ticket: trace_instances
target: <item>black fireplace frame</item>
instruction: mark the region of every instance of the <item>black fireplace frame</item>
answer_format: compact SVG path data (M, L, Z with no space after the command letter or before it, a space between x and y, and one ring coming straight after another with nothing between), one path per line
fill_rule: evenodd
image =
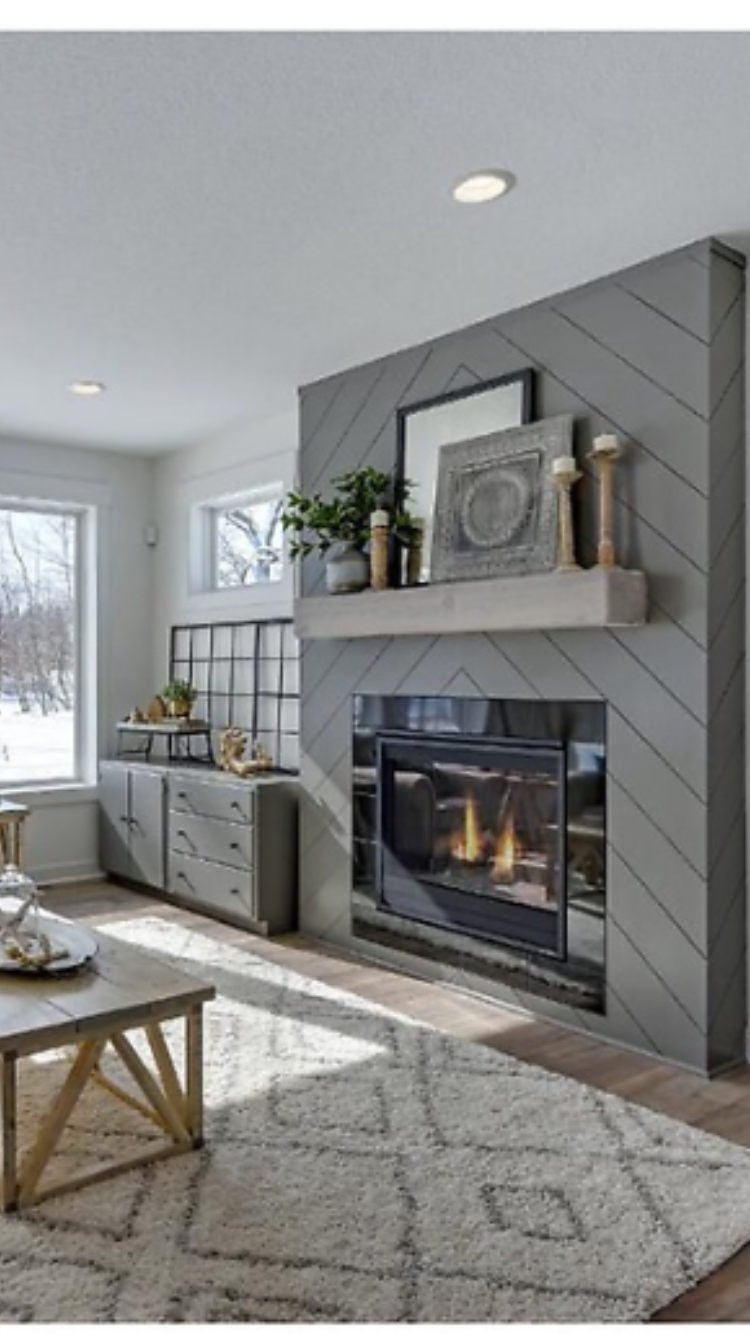
M386 830L391 827L393 785L387 780L385 766L394 759L405 758L405 752L428 746L445 751L451 762L476 764L478 753L512 752L515 761L553 760L557 776L558 819L556 861L558 880L558 898L556 912L498 898L477 896L473 923L462 920L461 930L468 935L531 953L566 960L568 915L567 888L568 849L567 844L567 741L555 739L518 739L505 736L459 736L442 732L418 733L411 730L382 730L376 736L376 807L375 898L379 912L433 926L445 926L451 921L451 905L459 895L466 909L467 896L461 890L409 876L387 845Z

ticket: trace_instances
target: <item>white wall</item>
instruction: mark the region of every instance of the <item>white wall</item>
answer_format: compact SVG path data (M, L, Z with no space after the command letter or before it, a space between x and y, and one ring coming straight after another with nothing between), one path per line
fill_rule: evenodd
M290 487L296 475L297 411L281 417L237 427L202 444L155 459L97 450L0 439L0 493L29 499L75 501L96 507L98 536L97 605L98 628L97 675L98 754L113 754L116 721L126 715L135 704L145 704L163 683L167 669L169 627L176 623L291 615L293 594L291 570L271 588L197 596L189 592L189 518L194 504L278 479ZM61 792L14 792L32 808L28 828L28 868L42 882L70 879L97 873L97 796L94 781ZM145 544L145 527L156 522L159 538L155 548Z
M154 675L160 685L168 669L169 629L174 624L262 618L292 615L293 581L289 567L279 583L256 589L250 588L210 594L190 592L190 512L200 503L278 480L288 488L295 480L298 433L297 410L267 420L244 423L198 445L162 457L156 462L154 516L160 532L156 549L153 616Z
M153 496L154 461L102 451L6 440L0 440L0 495L22 496L28 499L76 501L96 507L98 560L97 581L98 640L96 674L99 755L109 753L114 743L114 724L135 704L153 694L153 623L151 613L154 556L144 542L144 523L150 515ZM28 866L40 881L67 879L94 873L98 869L96 786L91 782L58 793L18 794L33 810L28 825Z

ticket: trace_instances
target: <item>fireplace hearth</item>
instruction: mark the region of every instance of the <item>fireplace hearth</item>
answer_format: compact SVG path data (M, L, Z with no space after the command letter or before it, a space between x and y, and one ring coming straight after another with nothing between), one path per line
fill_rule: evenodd
M604 938L606 911L606 858L604 706L597 702L534 702L434 697L392 697L355 696L353 790L354 846L353 933L403 951L431 957L542 992L591 1008L602 1008L604 992Z

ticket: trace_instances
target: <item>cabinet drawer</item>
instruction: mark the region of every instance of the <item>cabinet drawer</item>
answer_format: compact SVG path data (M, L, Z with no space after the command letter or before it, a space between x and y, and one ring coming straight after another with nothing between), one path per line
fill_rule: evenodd
M247 918L254 918L254 893L252 873L235 869L172 852L169 859L169 891L187 900L195 901L196 909L204 906L220 912L227 912Z
M225 820L185 814L172 811L169 817L169 846L173 851L209 861L215 861L247 872L253 863L253 830L251 826L231 823Z
M215 819L247 824L252 823L254 814L254 793L251 788L233 784L225 784L219 781L207 781L191 776L169 775L169 809L188 815L205 816Z

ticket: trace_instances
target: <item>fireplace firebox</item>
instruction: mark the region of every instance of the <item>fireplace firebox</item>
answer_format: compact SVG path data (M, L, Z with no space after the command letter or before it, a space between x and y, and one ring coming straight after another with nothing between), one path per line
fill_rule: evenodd
M607 904L606 765L606 705L596 700L515 700L444 696L381 696L357 694L353 702L352 771L352 930L356 938L442 966L510 984L576 1006L600 1011L604 1008Z
M453 928L474 936L515 944L560 958L566 958L566 763L564 742L519 742L496 739L458 739L448 736L416 737L407 733L380 733L377 744L377 833L376 892L381 908L418 921Z

